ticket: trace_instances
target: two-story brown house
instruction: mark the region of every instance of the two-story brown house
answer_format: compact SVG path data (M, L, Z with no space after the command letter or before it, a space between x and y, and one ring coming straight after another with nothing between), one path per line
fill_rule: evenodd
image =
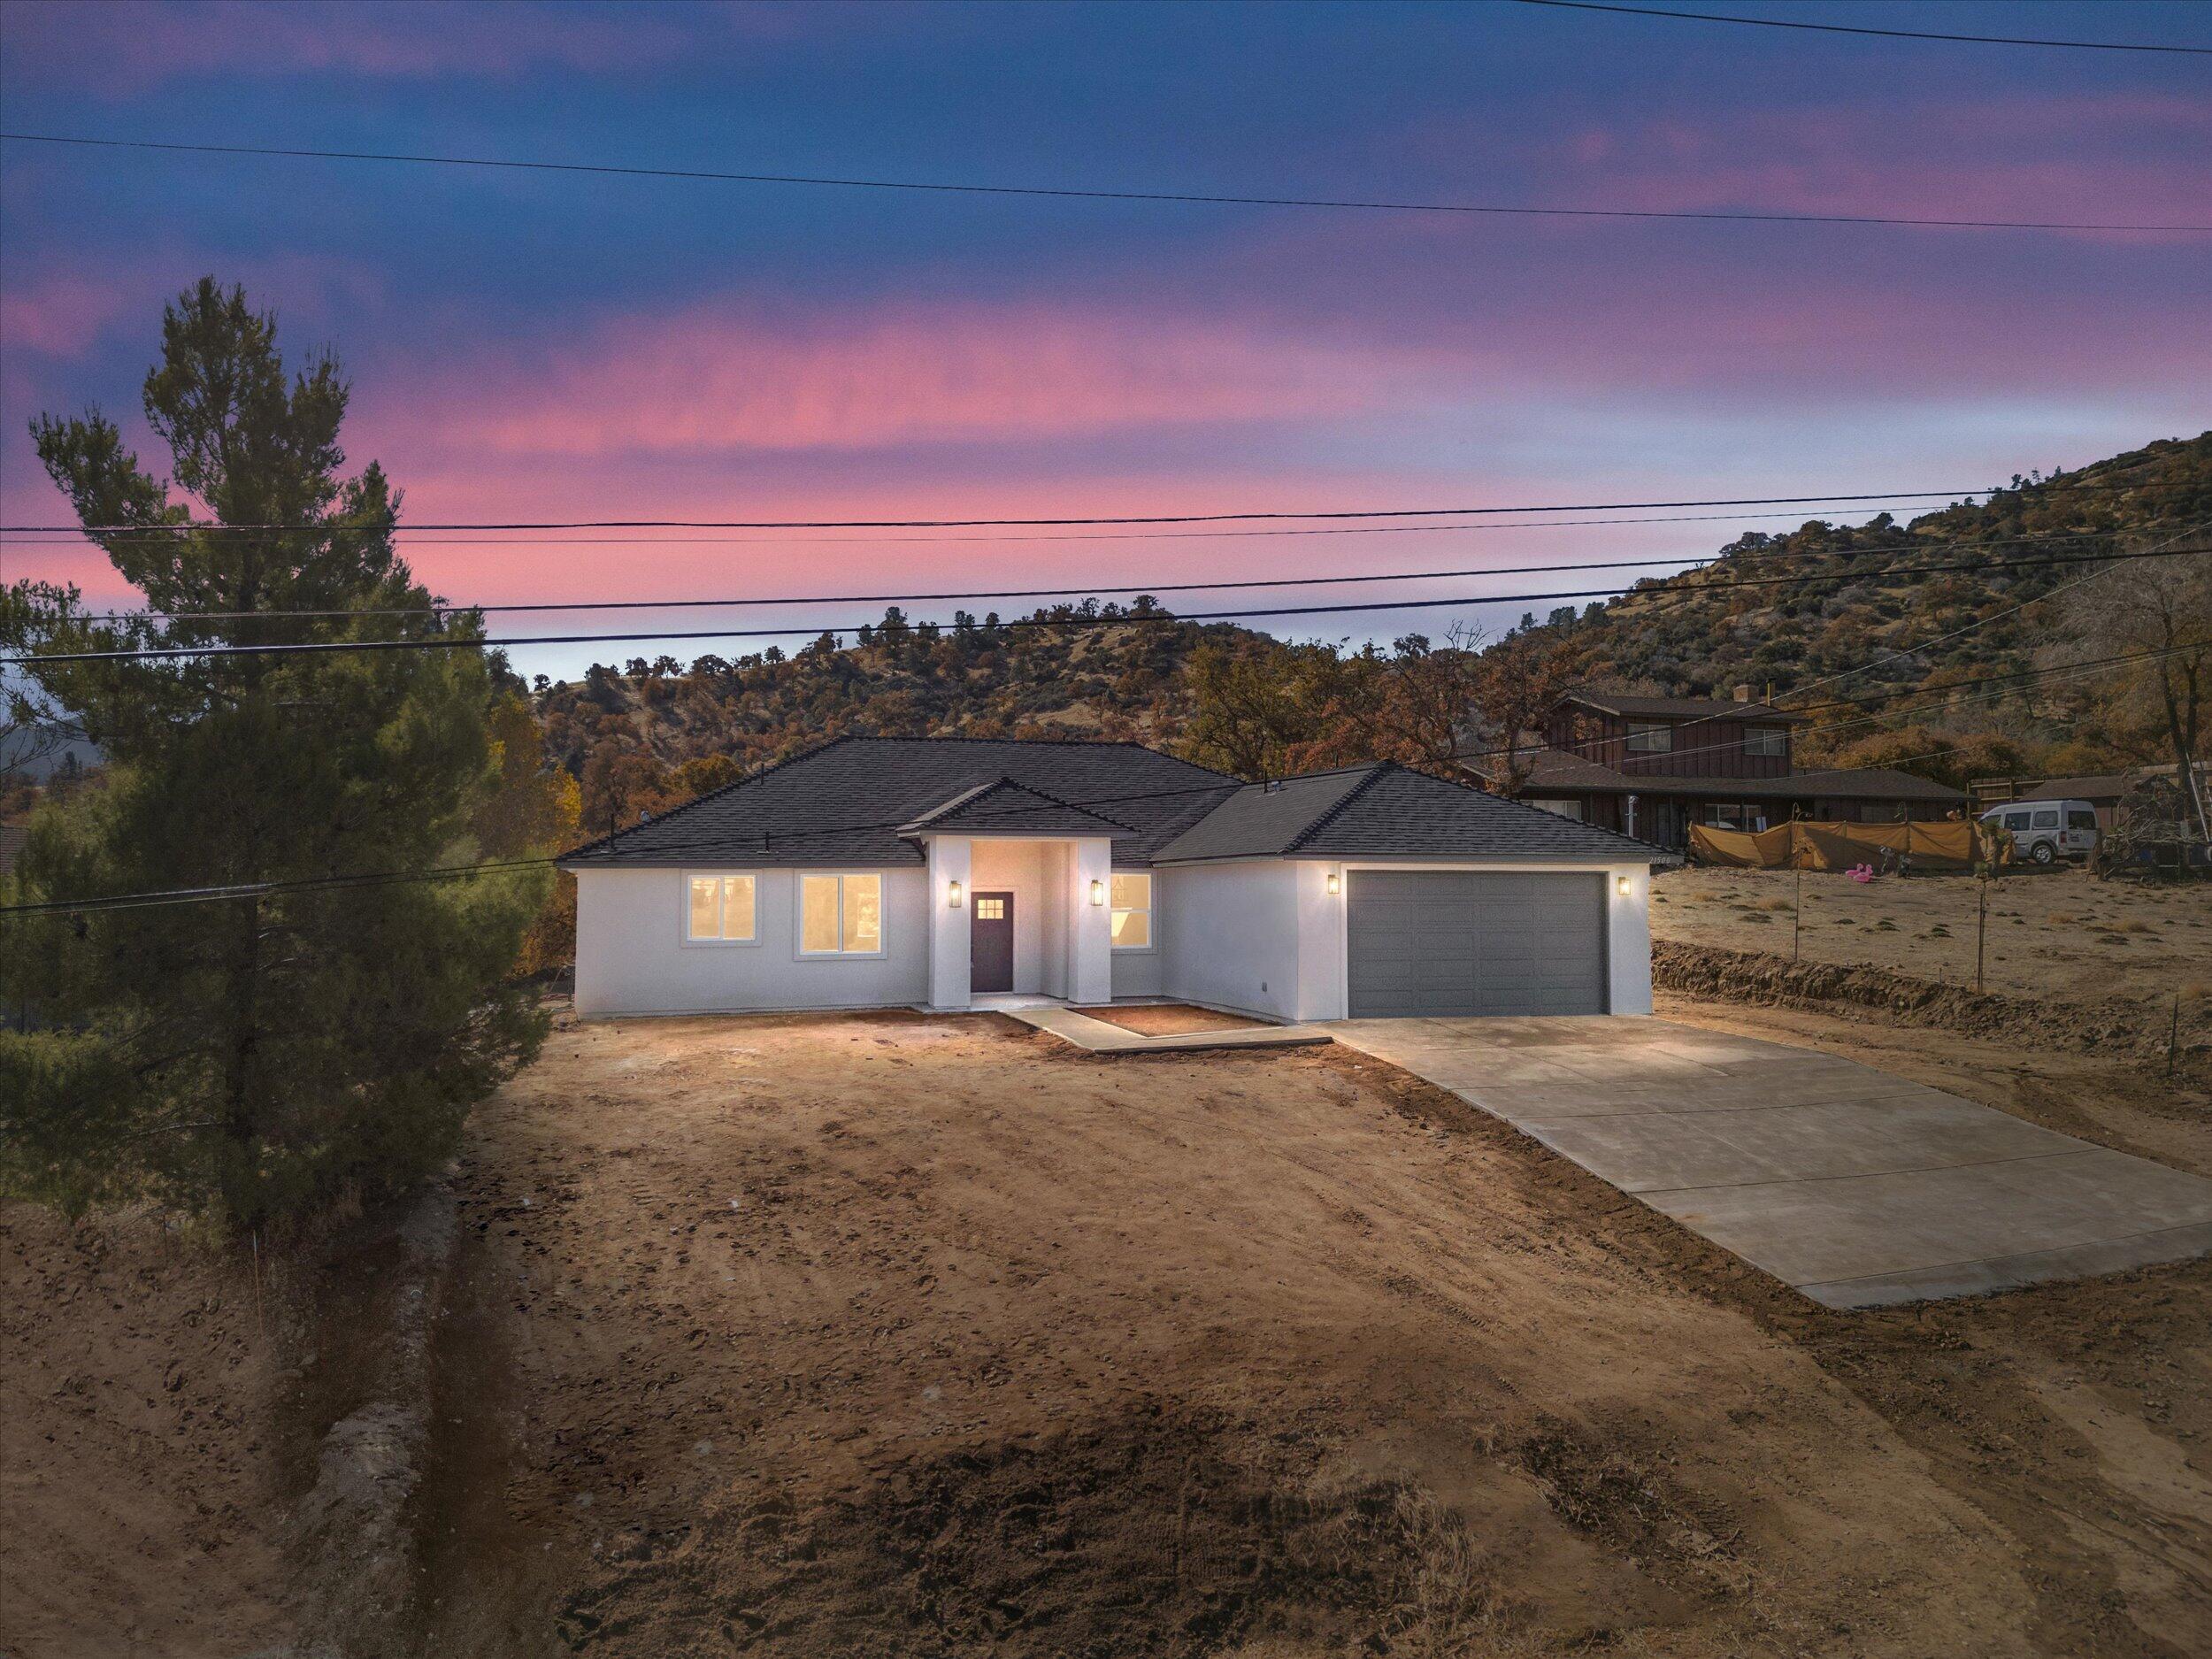
M1757 831L1793 818L1868 822L1940 819L1963 809L1968 797L1957 789L1888 769L1824 769L1799 773L1792 752L1792 731L1805 717L1741 696L1735 700L1640 696L1586 689L1564 696L1547 718L1540 748L1517 757L1526 774L1521 798L1530 803L1676 850L1687 845L1689 825ZM1466 761L1468 770L1494 787L1503 785L1504 760L1483 755Z

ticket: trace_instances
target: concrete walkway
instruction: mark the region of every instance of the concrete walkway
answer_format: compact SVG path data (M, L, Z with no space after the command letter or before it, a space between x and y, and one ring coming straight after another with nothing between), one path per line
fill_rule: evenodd
M1327 1043L1332 1040L1327 1032L1310 1025L1274 1025L1200 1031L1164 1035L1145 1035L1056 1004L1018 1004L1010 1002L995 1010L1091 1052L1113 1055L1233 1048L1276 1048Z
M2212 1181L2076 1139L1839 1057L1761 1041L1635 1018L1350 1020L1326 1026L1337 1040L1449 1089L1822 1303L1846 1309L1967 1294L2212 1253Z

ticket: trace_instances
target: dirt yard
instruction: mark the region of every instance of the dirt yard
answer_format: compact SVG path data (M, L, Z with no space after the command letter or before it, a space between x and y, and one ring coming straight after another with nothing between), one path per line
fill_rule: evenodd
M282 1577L270 1514L278 1453L269 1425L278 1383L251 1270L234 1256L212 1253L144 1216L121 1215L79 1229L20 1202L0 1205L0 1652L12 1659L104 1659L124 1653L227 1659L255 1652L283 1634Z
M456 1321L469 1373L497 1371L509 1386L441 1403L452 1454L500 1498L490 1551L457 1540L442 1569L453 1586L509 1585L505 1625L457 1620L435 1651L495 1653L541 1618L588 1653L958 1654L1486 1653L2185 1654L2206 1628L2212 1519L2212 1273L2198 1266L1899 1315L1824 1315L1453 1100L1342 1050L1099 1061L1004 1021L858 1017L572 1025L480 1118L465 1176L479 1303Z
M2167 998L2189 987L2212 991L2212 882L2162 887L2093 878L2082 870L2010 875L1990 884L1985 972L1989 991L2046 999ZM1953 985L1971 985L1975 970L1978 883L1970 877L1881 878L1863 886L1841 874L1807 872L1802 876L1804 907L1797 945L1804 961L1870 964ZM1692 867L1665 873L1655 883L1652 922L1654 939L1790 956L1795 872Z
M2212 1264L2196 1263L1975 1302L1851 1316L1817 1310L1451 1097L1340 1048L1097 1059L1005 1019L857 1016L580 1025L564 1018L542 1060L480 1110L459 1178L466 1245L434 1356L436 1439L416 1509L427 1655L2191 1655L2212 1621ZM17 1207L0 1213L0 1419L8 1425L10 1526L0 1530L0 1654L244 1655L287 1638L276 1536L290 1479L277 1448L297 1382L271 1370L250 1273L131 1217L73 1228ZM2039 1054L1847 1018L1670 999L1662 1013L1839 1050L2093 1137L2212 1173L2212 1102L2085 1054Z

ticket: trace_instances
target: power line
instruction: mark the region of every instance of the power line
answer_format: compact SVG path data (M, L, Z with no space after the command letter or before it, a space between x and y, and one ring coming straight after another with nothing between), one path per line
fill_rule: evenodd
M397 639L223 644L18 655L0 658L11 666L81 662L334 653L411 649L499 649L553 644L678 642L702 640L837 636L856 631L853 626L807 626L771 628L742 626L717 629L512 636L503 640L461 634ZM1000 629L1210 624L1254 618L1367 613L1602 597L1621 592L1616 588L1457 596L1441 599L1365 601L1325 605L1258 607L1203 613L1124 613L1116 617L1028 618L1001 621ZM1745 578L1694 585L1704 590L1998 569L2006 570L2152 557L2182 557L2212 551L2208 545L2151 554L2056 555L2042 558L1893 567L1886 571ZM418 613L426 620L443 614L426 611ZM915 621L911 626L944 625Z
M1728 522L1799 517L1793 512L1764 512L1428 525L1338 525L1302 527L1023 534L1002 536L963 535L754 536L610 535L550 539L530 535L410 541L411 548L522 548L541 551L574 546L716 546L767 545L790 549L843 544L949 546L1065 541L1112 541L1380 534L1462 534L1533 528L1600 527L1619 525ZM159 542L170 536L121 532L50 529L0 532L0 542L34 548L81 549L88 537L97 533L103 542ZM415 537L418 527L395 525L391 533Z
M2201 641L1959 681L1943 687L1901 688L1862 698L1840 698L1786 712L1801 713L1841 708L1873 709L1874 704L1890 698L1928 693L1932 700L1901 709L1886 708L1855 718L1813 726L1808 734L1824 735L1921 714L1947 711L1960 704L1993 701L2024 687L2016 682L2074 678L2212 649L2212 641ZM1547 753L1572 755L1610 740L1594 739L1563 746L1546 743L1455 754L1453 758L1461 762L1536 757ZM1737 742L1724 741L1668 751L1671 759L1735 749ZM1674 773L1623 773L1629 780L1647 776L1659 782L1673 780ZM1724 713L1680 723L1675 729L1727 717ZM1762 781L1787 781L1815 774L1793 772L1784 779ZM1563 780L1555 787L1571 791L1578 787L1571 780ZM1836 768L1841 772L1864 768Z
M1669 567L1710 568L1715 562L1809 558L1870 557L1899 553L1934 552L1949 548L2031 547L2108 539L2114 531L2048 536L1932 541L1911 547L1775 549L1514 566L1158 583L1136 581L1102 587L739 597L475 603L442 602L415 608L297 610L274 609L242 611L147 610L78 613L72 620L127 620L142 617L184 620L236 620L275 617L313 618L416 618L443 613L520 613L780 606L797 604L865 604L1218 591L1455 579L1604 569Z
M0 141L124 150L346 161L746 184L1036 198L1582 219L1675 220L1817 224L1921 228L2200 234L2212 226L1984 219L1724 210L1673 210L1568 207L1013 185L658 167L449 155L116 139L45 134L0 133Z
M134 894L39 901L0 907L0 917L82 913L284 895L407 881L456 879L551 865L619 838L620 831L561 855L413 871L396 871L147 891ZM1217 781L1179 788L1071 799L1064 803L1076 808L1101 807L1192 795L1218 794L1251 786L1250 781L1224 777ZM2073 676L2207 648L2207 641L2052 666L1994 679ZM776 833L772 840L785 844L874 830L903 828L909 819L900 818ZM1839 767L1791 774L1793 779L1816 778L1863 769ZM1901 764L1962 751L1968 744L1902 758ZM1830 731L1891 717L1886 714L1822 728ZM1010 821L1023 815L1017 806L1005 810ZM726 787L741 788L751 778Z
M411 526L348 522L254 523L151 522L81 525L0 525L0 534L115 535L157 541L173 535L217 534L403 534L424 532L681 529L809 530L1182 525L1262 521L1357 520L1478 517L1522 513L1671 510L1690 508L1867 503L2004 495L2008 486L1793 496L1565 503L1544 505L1303 510L1250 510L1187 514L831 520L611 519L558 521L436 521ZM2106 494L2152 489L2201 488L2198 480L2181 480L2129 483L2041 483L2018 487L2018 494Z
M1520 0L1520 4L1576 11L1847 35L1962 43L1985 43L2039 48L2197 55L2212 55L2212 47L2182 45L1939 33L1686 12L1590 0Z
M2071 579L2033 597L1978 617L1965 625L1866 664L1793 686L1787 695L1795 695L1812 687L1864 672L1916 655L1933 646L1945 643L2051 599L2060 594L2106 578L2114 572L2109 567ZM2146 551L2162 555L2170 551L2178 541L2204 528L2207 521L2200 520Z
M1932 646L1954 639L2078 586L2108 576L2119 563L2137 558L2192 556L2195 549L2177 549L2176 543L2204 528L2205 520L2197 520L2149 548L2111 557L2103 568L2056 586L2045 593L1975 619L1965 626L1870 663L1793 687L1786 695L1798 695L1816 686L1826 684L1894 662ZM1726 717L1712 714L1680 723L1678 730ZM1686 584L1678 591L1686 595L1700 591L1697 584ZM1805 705L1784 711L1802 713L1825 705Z

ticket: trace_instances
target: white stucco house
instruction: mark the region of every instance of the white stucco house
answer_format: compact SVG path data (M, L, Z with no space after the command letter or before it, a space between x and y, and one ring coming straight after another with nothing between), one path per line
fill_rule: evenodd
M1651 870L1674 856L1624 836L1386 763L1248 784L1132 743L841 738L562 857L579 882L575 1007L587 1016L910 1006L964 1010L1007 995L1040 995L1081 1004L1158 995L1282 1020L1481 1014L1648 1013L1652 1005L1647 908Z

